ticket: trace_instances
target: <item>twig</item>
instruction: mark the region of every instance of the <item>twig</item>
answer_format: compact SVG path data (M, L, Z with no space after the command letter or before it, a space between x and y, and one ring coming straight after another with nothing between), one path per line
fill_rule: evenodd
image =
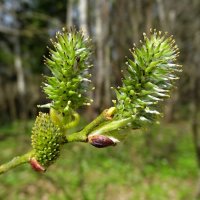
M29 152L23 155L15 157L10 161L0 166L0 174L4 173L8 171L13 168L14 168L18 166L26 163L29 162L30 159L33 153L32 151Z
M82 130L79 132L74 133L67 136L66 137L66 143L71 142L87 142L87 137L89 133L91 133L92 130L100 124L105 121L110 120L112 119L112 115L113 115L115 111L115 107L111 107L111 108L105 110L94 120L89 124Z
M113 115L115 111L115 107L111 107L111 108L104 110L98 117L85 127L82 131L73 133L73 134L66 136L66 139L64 143L75 142L87 142L87 137L90 132L96 127L103 122L109 120L111 120ZM14 158L10 161L0 166L0 174L2 174L10 170L11 169L23 164L28 163L31 158L33 155L33 151L32 151L20 156L18 156Z

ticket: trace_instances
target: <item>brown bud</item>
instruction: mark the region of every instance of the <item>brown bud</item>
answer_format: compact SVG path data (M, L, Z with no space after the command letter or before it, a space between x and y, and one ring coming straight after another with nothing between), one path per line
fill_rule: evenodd
M88 135L88 140L90 144L98 148L101 148L110 146L114 146L116 145L116 141L115 141L111 138L107 136L101 135L90 135L89 137Z
M31 158L30 161L30 163L32 167L35 171L41 172L45 172L46 170L35 158Z

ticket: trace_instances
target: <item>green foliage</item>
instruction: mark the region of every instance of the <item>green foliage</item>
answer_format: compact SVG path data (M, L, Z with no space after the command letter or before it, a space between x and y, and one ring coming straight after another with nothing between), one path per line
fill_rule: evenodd
M90 41L88 38L84 38L83 34L74 30L67 32L64 29L62 33L58 32L56 36L56 41L52 41L54 49L50 49L50 57L46 58L46 62L47 67L51 70L53 76L46 77L46 81L44 84L44 91L52 102L51 106L57 111L69 117L72 113L76 109L83 105L89 105L91 101L86 95L87 90L89 90L90 75L87 70L91 67L88 62L89 56L91 54Z
M51 120L49 115L48 114L40 113L36 120L32 130L32 135L31 137L32 141L32 145L34 152L34 157L43 167L47 167L51 164L59 157L60 153L60 149L63 137L63 136L60 130Z
M142 44L141 48L134 48L131 51L133 58L127 60L127 70L124 74L123 85L115 90L117 97L117 101L114 101L115 105L117 109L115 118L118 119L132 117L132 126L135 128L141 128L144 124L156 122L161 114L158 108L158 103L164 99L164 98L169 97L170 90L173 86L173 81L178 79L176 72L180 72L179 67L181 66L174 63L178 55L178 49L172 37L167 37L165 33L164 35L160 32L155 31L151 34L149 38L144 33L144 42Z

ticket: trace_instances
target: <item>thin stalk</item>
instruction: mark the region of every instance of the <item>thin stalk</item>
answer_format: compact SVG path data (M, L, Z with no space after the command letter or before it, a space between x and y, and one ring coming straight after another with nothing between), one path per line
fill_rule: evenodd
M73 114L72 114L74 118L74 120L65 125L64 129L65 127L65 131L66 130L73 127L77 126L80 120L80 117L78 113L74 111L73 110Z
M102 126L98 128L90 134L93 135L101 135L105 133L111 132L112 131L117 130L121 128L125 127L129 124L127 123L130 123L132 120L131 116L130 118L127 118L119 120L113 121Z
M15 157L10 161L0 166L0 174L7 172L9 170L18 166L26 163L29 162L30 159L33 153L32 151L29 152L23 155Z
M112 107L110 108L105 110L95 119L82 130L79 132L74 133L70 135L66 136L66 143L71 142L85 142L87 141L87 137L89 133L90 134L92 130L100 124L105 121L110 120L112 119L112 115L113 115L116 109L114 108L116 107Z

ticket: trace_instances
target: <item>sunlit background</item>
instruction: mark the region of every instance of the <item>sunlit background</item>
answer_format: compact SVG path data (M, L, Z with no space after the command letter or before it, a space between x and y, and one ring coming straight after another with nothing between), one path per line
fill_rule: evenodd
M108 200L185 200L200 199L200 186L198 174L200 163L200 72L200 0L184 0L178 1L168 0L70 0L65 1L41 0L0 0L0 151L0 165L15 156L22 154L30 149L30 139L32 123L40 110L36 106L49 102L40 88L45 75L50 73L43 63L43 55L49 55L46 46L51 46L49 39L54 37L56 31L74 26L78 29L82 29L85 35L92 37L94 53L91 60L94 66L91 72L93 76L93 84L96 88L94 92L89 94L95 100L91 108L83 108L80 112L82 116L81 127L104 109L112 105L113 94L110 87L121 84L121 71L125 65L126 56L130 56L129 49L133 47L133 43L139 46L143 31L148 34L151 27L173 35L180 49L180 55L178 62L183 65L183 72L177 86L172 93L172 97L166 102L163 109L164 115L161 124L144 131L131 132L124 142L113 148L97 149L86 144L74 144L66 145L61 157L45 174L36 173L27 165L21 166L0 176L0 199L17 200Z

